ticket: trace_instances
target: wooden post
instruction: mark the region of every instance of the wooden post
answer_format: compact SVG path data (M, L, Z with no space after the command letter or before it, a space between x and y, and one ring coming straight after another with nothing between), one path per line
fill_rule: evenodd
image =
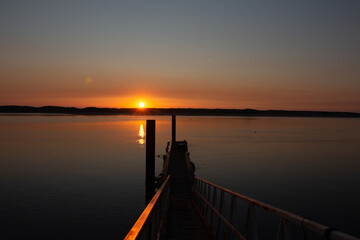
M154 183L155 177L155 120L147 120L146 123L146 204L148 204L151 200L155 193L155 187Z
M176 139L176 115L172 115L172 143L175 143Z

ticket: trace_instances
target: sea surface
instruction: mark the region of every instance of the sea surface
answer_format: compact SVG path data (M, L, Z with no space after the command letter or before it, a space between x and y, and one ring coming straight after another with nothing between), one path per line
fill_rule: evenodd
M171 140L171 116L82 116L60 115L9 115L1 114L0 122L0 239L123 239L145 207L145 139L146 119L156 119L156 172L160 173L167 142ZM266 117L177 117L177 140L188 140L191 161L195 163L197 176L234 191L356 236L360 237L360 119L340 118L288 118Z

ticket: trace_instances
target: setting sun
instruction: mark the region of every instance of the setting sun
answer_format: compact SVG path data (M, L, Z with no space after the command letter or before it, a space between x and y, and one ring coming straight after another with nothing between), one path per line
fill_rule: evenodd
M142 102L140 102L139 105L140 108L144 108L145 106L146 105Z

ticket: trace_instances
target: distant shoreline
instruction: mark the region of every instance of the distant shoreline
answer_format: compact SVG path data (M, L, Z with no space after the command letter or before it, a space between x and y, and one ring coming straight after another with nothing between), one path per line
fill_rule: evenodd
M7 106L0 106L0 113L34 113L57 114L82 115L171 115L194 116L250 116L259 117L263 116L274 117L321 117L344 118L360 118L360 113L350 112L340 112L318 111L302 111L280 110L266 110L244 109L210 109L188 108L146 108L142 109L134 108L102 108L90 107L82 108L70 107L48 106L38 107L9 105Z

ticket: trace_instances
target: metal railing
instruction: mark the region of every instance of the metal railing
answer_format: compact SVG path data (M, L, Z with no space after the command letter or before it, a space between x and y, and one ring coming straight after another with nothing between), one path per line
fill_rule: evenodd
M262 239L305 239L303 240L314 239L347 240L360 240L360 239L355 237L333 229L315 222L269 205L241 195L196 177L194 179L193 193L195 205L215 237L217 239L249 239L253 240ZM242 207L245 211L240 211ZM261 229L259 223L262 222Z
M129 240L146 239L146 240L161 239L164 233L167 216L168 209L169 205L170 181L170 174L161 186L156 193L150 202L140 216L134 225L125 238L125 240Z

